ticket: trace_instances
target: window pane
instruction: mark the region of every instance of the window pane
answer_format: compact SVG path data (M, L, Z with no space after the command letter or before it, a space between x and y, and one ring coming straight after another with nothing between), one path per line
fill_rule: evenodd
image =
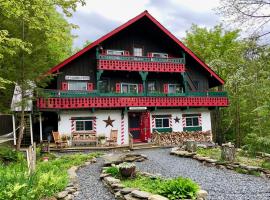
M92 121L85 121L85 130L93 130Z
M72 81L74 82L68 82L68 89L71 90L87 90L87 83L85 82L78 82Z
M168 91L168 93L176 93L176 86L171 84L169 84Z
M186 118L186 126L192 126L192 118Z
M83 121L76 121L76 131L83 131L84 129Z
M137 85L133 84L131 85L129 85L129 89L130 93L137 93Z
M199 126L199 122L198 117L194 117L193 120L193 126Z
M164 128L169 127L169 119L168 118L164 118L163 121L163 126Z
M156 91L155 86L155 82L149 82L148 85L148 91L152 92Z
M134 48L134 56L142 56L142 48Z
M126 84L122 84L122 93L128 93L128 85Z
M162 124L162 119L157 119L155 120L156 124L157 129L158 128L163 127Z

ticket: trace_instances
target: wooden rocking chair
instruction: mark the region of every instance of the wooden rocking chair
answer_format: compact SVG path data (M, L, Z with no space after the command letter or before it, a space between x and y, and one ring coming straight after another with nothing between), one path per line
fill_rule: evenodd
M62 148L66 146L67 146L67 142L66 141L62 141L61 137L59 133L60 132L52 132L52 133L54 140L55 143L57 148Z
M108 137L106 141L106 143L107 141L110 147L111 143L114 145L118 145L117 144L118 130L111 130L110 135L109 139Z

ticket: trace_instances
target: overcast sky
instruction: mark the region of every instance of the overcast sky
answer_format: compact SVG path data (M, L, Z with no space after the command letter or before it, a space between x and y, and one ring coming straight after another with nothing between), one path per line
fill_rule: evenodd
M81 48L84 42L88 40L92 42L112 30L139 14L145 10L146 10L175 35L179 38L185 37L185 31L189 29L192 23L202 26L211 27L221 22L221 20L219 16L214 13L216 12L212 9L218 7L219 0L86 0L86 6L79 7L73 17L67 20L73 23L79 25L79 29L73 31L73 34L78 36L74 41L74 47L78 47Z

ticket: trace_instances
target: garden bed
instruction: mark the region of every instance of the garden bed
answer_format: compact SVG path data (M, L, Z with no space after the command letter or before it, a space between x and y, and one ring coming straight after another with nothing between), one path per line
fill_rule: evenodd
M253 175L267 177L265 178L270 178L270 162L268 158L258 157L253 157L247 156L247 154L241 150L236 152L235 161L233 162L227 162L222 160L221 157L221 150L218 146L218 148L198 148L196 152L191 152L185 151L180 148L177 147L172 149L171 154L174 155L185 157L190 157L199 161L206 165L210 166L214 166L218 168L225 169L235 170L236 172Z
M26 161L23 154L9 149L9 155L5 155L5 162L0 162L0 199L6 199L4 200L15 199L24 199L33 200L45 198L58 199L71 199L73 195L72 195L77 189L76 181L75 180L76 178L74 174L77 168L72 166L79 166L91 163L89 161L95 157L100 155L96 153L88 154L79 154L67 155L57 158L53 159L52 155L48 162L38 161L35 172L31 174L28 173L28 169ZM7 163L8 157L12 158L10 162ZM66 191L61 194L59 196L59 191Z
M130 178L121 176L121 168L125 167L129 168L128 164L132 169L135 165L132 163L130 164L122 163L122 164L110 167L106 167L104 168L100 177L105 184L109 187L110 191L114 194L116 199L123 200L138 200L142 199L157 200L162 200L185 199L198 199L203 200L207 198L207 192L200 189L199 185L191 180L191 179L179 177L172 179L167 179L160 177L162 176L143 172L136 172L136 175L132 174Z

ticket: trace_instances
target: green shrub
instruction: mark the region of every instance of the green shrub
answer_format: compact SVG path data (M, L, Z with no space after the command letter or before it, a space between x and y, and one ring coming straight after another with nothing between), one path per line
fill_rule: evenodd
M262 162L261 167L267 169L269 169L270 171L270 161L266 160Z
M0 200L11 200L15 199L30 200L35 200L40 199L44 197L49 197L58 192L63 190L67 186L68 182L68 178L67 169L75 165L79 165L92 158L101 155L97 153L93 153L91 154L80 154L66 155L51 161L47 162L38 162L36 170L33 174L29 175L26 161L24 160L20 162L14 163L7 165L0 164Z
M161 185L160 183L160 187L158 191L159 194L168 198L171 200L182 199L195 199L196 197L196 193L198 192L199 188L199 186L194 182L191 179L179 177L175 179L171 179L164 181Z
M183 199L195 199L197 193L199 189L199 185L191 180L192 179L184 178L180 177L172 179L167 179L157 178L153 179L149 177L148 177L139 176L134 179L129 179L123 180L123 184L127 187L138 188L144 191L145 191L164 196L170 199L170 200Z
M4 147L0 147L0 162L5 163L3 164L7 164L13 162L17 162L23 160L24 155L21 152L17 151L16 150L9 147L3 146Z
M119 177L120 175L119 168L115 166L111 167L110 167L105 170L106 173L110 174L114 177Z

